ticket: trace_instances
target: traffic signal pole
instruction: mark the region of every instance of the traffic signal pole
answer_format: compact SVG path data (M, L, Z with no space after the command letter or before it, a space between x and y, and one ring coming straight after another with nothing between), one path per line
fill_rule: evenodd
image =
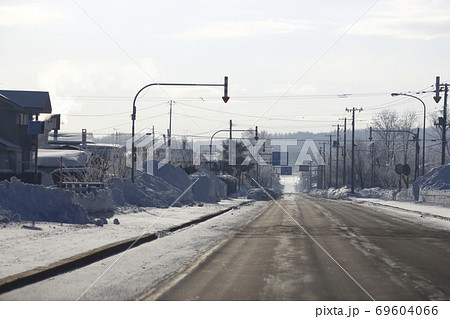
M224 95L222 99L226 104L229 100L228 91L228 77L225 75L223 84L208 84L200 83L202 84L194 83L153 83L146 85L139 90L135 96L133 102L133 107L131 116L132 122L132 148L131 159L132 163L131 172L131 179L134 184L135 179L136 163L136 157L135 136L135 132L136 110L136 102L139 95L143 90L151 86L203 86L201 87L224 86Z

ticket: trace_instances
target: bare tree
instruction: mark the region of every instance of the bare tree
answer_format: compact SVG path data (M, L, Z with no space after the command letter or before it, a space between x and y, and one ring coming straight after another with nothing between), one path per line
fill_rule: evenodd
M376 178L380 186L389 188L396 187L397 181L397 177L394 170L395 164L409 164L412 168L416 164L415 159L415 148L412 142L415 135L415 127L417 127L417 113L408 111L404 115L399 115L396 111L388 110L384 110L375 115L372 122L372 126L374 130L375 140L371 156L373 157L374 163L376 170Z

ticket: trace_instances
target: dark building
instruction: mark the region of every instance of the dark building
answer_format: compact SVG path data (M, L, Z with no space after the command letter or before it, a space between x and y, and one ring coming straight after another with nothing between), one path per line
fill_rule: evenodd
M48 92L34 91L22 91L0 90L0 169L11 169L17 174L32 167L32 162L35 140L34 136L28 134L28 126L29 122L35 120L42 113L50 114L52 110L49 94Z

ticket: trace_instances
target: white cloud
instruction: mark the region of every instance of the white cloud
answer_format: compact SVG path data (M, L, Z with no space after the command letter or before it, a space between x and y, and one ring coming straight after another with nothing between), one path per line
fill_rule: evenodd
M58 20L62 18L61 13L55 10L50 9L41 7L38 5L22 5L18 6L0 6L0 27L28 26L38 25L43 24L48 24Z
M190 40L197 39L218 39L242 37L247 37L271 34L281 34L290 33L298 30L311 29L311 26L308 22L295 20L265 20L261 21L223 21L202 27L198 29L177 34L176 37Z
M102 61L66 60L56 60L41 66L38 75L38 79L39 86L58 95L79 95L84 96L107 95L111 95L111 91L116 95L126 94L139 88L140 82L146 82L150 81L145 75L140 68L144 69L146 72L156 78L157 72L154 61L150 58L144 58L137 60L139 67L133 63L125 63L106 59Z
M379 2L379 5L375 6L372 13L370 13L352 28L349 32L351 34L385 36L402 39L408 39L429 40L450 37L450 8L447 1L439 0L430 1L416 0L397 0L391 2ZM383 9L376 10L377 6ZM382 3L386 6L381 7Z

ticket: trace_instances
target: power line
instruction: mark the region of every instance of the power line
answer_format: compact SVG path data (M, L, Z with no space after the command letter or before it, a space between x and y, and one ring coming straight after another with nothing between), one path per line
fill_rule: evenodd
M304 100L327 99L338 99L359 98L381 96L387 96L391 94L390 92L370 92L368 93L354 93L332 94L301 95L286 95L282 97L276 96L255 95L251 96L233 96L233 100L247 101L252 100L258 101L271 100ZM96 96L88 95L61 95L59 96L55 96L55 98L71 100L94 100L117 101L117 102L122 101L129 100L130 96L126 96L94 95ZM161 97L156 97L146 98L140 97L139 100L158 101L167 100L167 98ZM176 101L198 101L201 98L186 97L178 97ZM200 100L207 101L211 100L215 101L217 97L206 97L203 96Z
M79 117L99 117L110 116L119 115L130 114L129 110L125 112L112 113L94 114L64 114L64 116ZM166 103L160 103L158 104L144 108L141 109L144 110L155 108Z

